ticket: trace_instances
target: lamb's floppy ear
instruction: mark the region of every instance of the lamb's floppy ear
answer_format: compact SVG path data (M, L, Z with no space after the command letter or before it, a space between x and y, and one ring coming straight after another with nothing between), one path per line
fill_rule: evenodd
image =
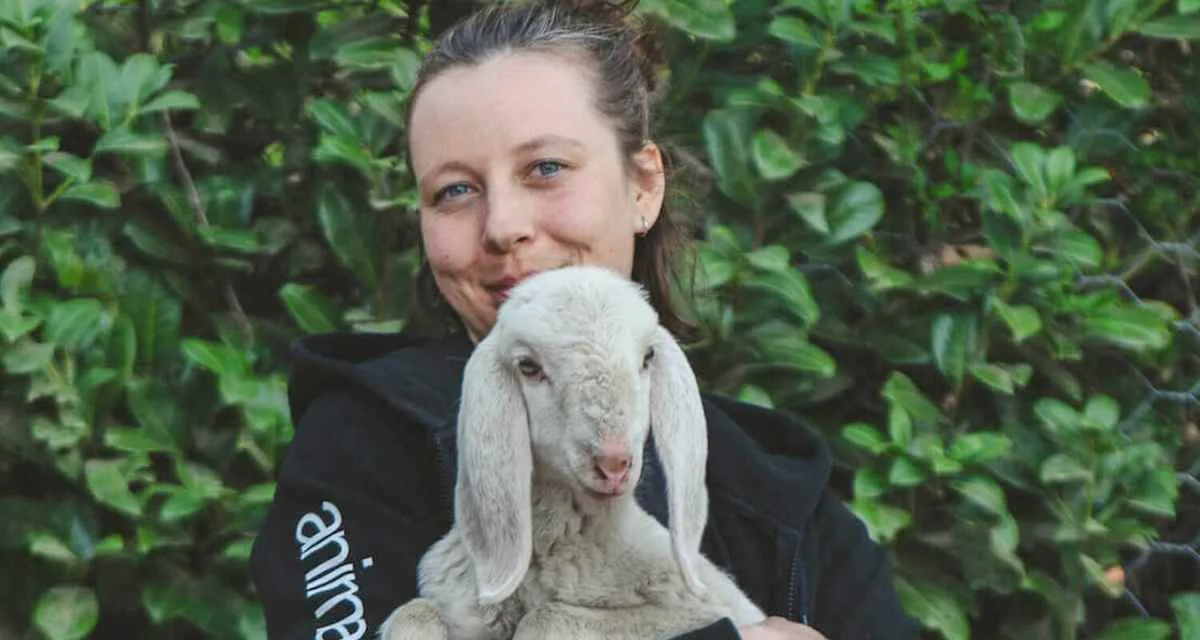
M532 553L531 495L532 457L526 410L514 372L501 360L496 341L489 336L480 342L465 367L458 426L458 464L455 507L456 520L475 571L479 599L482 604L497 604L514 592L526 574Z
M675 558L688 586L699 595L706 589L698 576L696 563L707 518L708 500L705 479L707 455L707 429L697 381L683 351L669 332L660 326L657 330L651 369L650 418L655 446L666 478L672 547Z

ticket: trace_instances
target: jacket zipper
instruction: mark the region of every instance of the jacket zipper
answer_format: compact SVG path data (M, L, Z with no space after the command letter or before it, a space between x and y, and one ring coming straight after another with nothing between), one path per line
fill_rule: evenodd
M793 556L791 562L789 578L789 587L787 603L787 610L790 615L795 615L797 610L796 603L797 596L800 598L801 604L799 611L799 622L806 625L808 624L807 610L803 605L804 592L797 577L797 572L799 565L800 543L797 543L797 547L793 552Z

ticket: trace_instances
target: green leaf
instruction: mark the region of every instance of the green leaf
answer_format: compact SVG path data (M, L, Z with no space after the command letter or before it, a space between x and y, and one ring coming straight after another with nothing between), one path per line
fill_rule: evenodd
M765 271L757 271L744 277L741 283L745 288L770 294L785 304L788 311L806 328L810 327L820 319L820 309L803 274L790 266L781 270Z
M141 113L151 113L169 110L192 110L200 108L200 104L197 98L193 95L187 92L180 90L169 90L160 94L139 109Z
M102 302L92 298L77 298L54 304L47 317L43 339L52 344L68 351L75 351L84 347L101 331L106 328L108 320Z
M881 392L884 398L891 404L897 405L905 410L916 425L934 426L941 422L944 418L935 404L928 400L911 379L902 372L894 370L890 375Z
M315 289L309 286L296 283L287 283L280 288L279 295L284 302L292 318L303 331L311 333L333 332L342 325L336 308L332 302Z
M969 359L974 356L977 328L975 316L963 313L944 313L937 316L932 323L931 350L936 364L940 372L956 386L961 383Z
M1056 197L1062 197L1064 189L1068 188L1075 176L1077 163L1075 153L1069 146L1060 146L1050 150L1046 157L1044 167L1048 191Z
M90 588L71 585L59 585L46 590L38 599L33 612L34 623L38 630L51 640L79 640L89 636L99 620L99 605L98 600Z
M889 406L888 413L888 430L891 441L902 448L907 446L912 439L913 433L913 425L911 417L907 412L897 404L894 403Z
M825 237L826 246L836 246L857 238L873 228L883 216L884 206L882 191L873 184L863 181L856 181L847 184L837 192L833 207L827 214L831 232Z
M1011 306L999 298L993 297L991 301L993 307L1012 333L1014 341L1019 343L1036 334L1042 329L1041 319L1036 309L1028 305L1019 305Z
M86 462L85 467L86 484L92 495L101 503L109 506L123 513L136 517L141 515L142 505L130 490L122 460L102 460L94 459Z
M794 192L786 196L789 207L808 227L821 234L827 234L830 230L825 212L826 200L824 194L813 192Z
M760 205L760 193L751 169L751 138L749 117L747 113L730 109L718 109L707 112L702 123L702 130L708 161L716 176L716 184L720 192L735 202L756 212Z
M182 488L174 488L170 496L163 504L159 515L163 520L168 522L178 520L194 514L203 508L205 504L205 497Z
M1178 13L1186 15L1200 11L1200 0L1177 0L1178 9ZM1183 637L1192 637L1186 635Z
M1092 471L1076 459L1064 453L1059 453L1053 455L1045 460L1040 467L1039 478L1044 484L1056 484L1076 482L1091 482L1094 478Z
M972 432L957 437L951 445L948 454L953 459L963 463L980 463L1006 456L1012 448L1012 440L1007 436L1001 433L991 432Z
M1000 516L1008 516L1008 512L1003 491L997 482L989 477L975 476L958 479L951 481L951 487L970 502L993 514Z
M1103 251L1097 240L1087 233L1077 229L1068 229L1059 234L1055 239L1052 246L1045 249L1062 259L1084 269L1093 269L1100 266L1103 255Z
M1147 350L1155 351L1163 349L1169 344L1171 336L1170 329L1162 317L1152 310L1141 307L1122 308L1113 307L1089 312L1083 323L1085 333L1088 337L1111 343L1120 347L1136 351Z
M775 325L761 327L752 334L752 340L764 361L773 365L806 373L810 373L822 378L832 377L836 372L836 363L828 353L807 341L802 334L786 326Z
M981 363L971 364L968 370L972 377L993 389L1007 395L1013 395L1015 386L1012 377L1008 370L995 364Z
M93 150L95 154L109 153L116 154L143 155L157 155L165 153L167 146L165 138L159 134L147 134L134 132L125 127L120 127L106 132L96 143Z
M852 496L858 500L876 498L884 494L887 490L887 482L883 475L876 468L864 467L856 470L854 476L852 490Z
M50 344L42 344L26 340L22 340L12 347L5 350L2 360L4 370L10 375L26 375L45 370L51 364L54 354L54 346Z
M1178 15L1164 17L1146 22L1134 30L1142 35L1153 38L1173 40L1200 40L1200 15Z
M771 129L760 129L754 135L752 142L752 157L759 174L768 181L777 181L790 177L805 164L803 157L795 151L783 137Z
M1045 152L1040 146L1027 142L1017 142L1012 147L1010 154L1016 172L1023 182L1033 187L1038 198L1042 198L1048 193L1043 174L1043 166L1045 162Z
M307 114L324 130L332 134L336 137L350 141L357 146L362 144L359 130L342 105L329 99L314 99L307 104L306 109Z
M811 47L820 47L819 42L809 26L808 21L795 16L785 15L776 15L768 25L767 32L771 36L793 44Z
M877 456L888 450L890 444L875 427L865 423L858 422L847 424L842 430L842 437L847 441L856 446L861 448L870 453Z
M1012 84L1009 89L1010 106L1017 119L1027 124L1035 125L1044 122L1058 107L1062 101L1062 95L1027 81L1019 81Z
M967 640L971 637L968 619L962 607L955 599L950 591L932 582L915 580L907 577L897 576L894 580L897 595L905 611L917 619L923 627L937 631L947 640Z
M902 78L899 63L894 59L882 55L864 54L855 54L839 58L829 66L830 70L836 73L847 74L855 76L868 86L872 87L894 85L900 85Z
M926 477L926 473L917 463L910 459L905 457L899 457L894 459L889 471L888 478L889 483L893 486L906 487L913 487L918 486L923 483Z
M908 285L912 282L912 276L906 271L892 267L886 263L869 250L866 246L860 244L855 246L855 252L856 260L864 276L871 284L873 290L878 292Z
M791 269L789 250L786 247L779 245L767 245L745 254L746 261L755 268L768 272L779 272Z
M890 542L899 532L912 523L912 515L903 509L872 500L856 498L846 506L863 522L871 539L883 544Z
M1200 638L1200 592L1194 592L1179 593L1170 597L1170 605L1174 615L1180 638Z
M1089 397L1084 408L1084 417L1099 428L1106 430L1110 430L1116 427L1120 416L1120 407L1117 401L1109 395L1098 394Z
M1080 415L1069 405L1062 401L1055 398L1042 398L1034 403L1034 414L1049 433L1060 439L1068 439L1078 430Z
M1083 64L1081 68L1086 78L1093 82L1106 94L1123 107L1133 109L1141 109L1148 106L1151 93L1149 85L1146 80L1133 69L1128 67L1118 67L1106 61L1097 61Z
M750 384L745 384L738 390L737 399L742 402L770 409L774 408L774 404L768 392L756 385Z
M65 176L72 178L78 182L84 183L90 180L92 171L91 164L88 159L81 158L65 152L52 152L42 157L43 162Z
M59 200L76 200L85 202L104 209L113 209L120 205L120 196L116 188L112 183L105 181L98 181L71 185L65 189L59 197Z
M183 353L188 360L222 377L239 377L246 373L246 368L245 358L236 350L229 346L195 338L185 338L179 343Z
M375 290L379 284L379 272L376 261L380 254L378 244L381 240L373 222L365 217L370 214L356 210L342 191L331 183L321 189L317 205L317 216L326 240L342 265L350 270L368 290Z
M728 3L723 0L645 0L639 4L639 10L644 10L659 16L670 26L700 38L723 42L733 41L737 34L734 16Z
M1172 633L1171 627L1166 621L1150 618L1124 618L1109 624L1097 638L1097 640L1164 640L1171 637ZM1180 636L1186 638L1189 636Z
M13 312L18 312L22 310L22 302L33 281L37 266L34 258L30 256L20 256L8 264L0 276L0 303L3 309Z
M1148 471L1133 490L1128 498L1129 505L1154 517L1174 518L1176 509L1175 505L1178 498L1179 485L1174 470L1167 466L1167 461L1160 461L1161 466Z

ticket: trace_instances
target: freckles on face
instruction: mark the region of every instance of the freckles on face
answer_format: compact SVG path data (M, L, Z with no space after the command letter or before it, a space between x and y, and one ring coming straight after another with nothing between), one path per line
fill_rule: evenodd
M474 66L452 67L426 84L413 107L409 138L410 156L420 192L422 237L429 263L439 290L477 339L489 331L508 282L534 272L576 263L600 264L628 276L632 268L634 239L641 213L632 205L638 184L628 170L612 123L593 107L592 73L572 58L550 53L501 54Z

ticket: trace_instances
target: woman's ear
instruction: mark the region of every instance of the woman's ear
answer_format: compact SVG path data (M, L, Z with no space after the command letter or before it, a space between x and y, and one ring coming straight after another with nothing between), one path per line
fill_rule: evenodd
M648 141L632 157L634 166L633 170L631 195L634 217L632 221L635 229L641 234L654 225L661 211L664 199L666 182L664 161L660 148L654 142ZM645 219L645 229L642 228L642 219Z

